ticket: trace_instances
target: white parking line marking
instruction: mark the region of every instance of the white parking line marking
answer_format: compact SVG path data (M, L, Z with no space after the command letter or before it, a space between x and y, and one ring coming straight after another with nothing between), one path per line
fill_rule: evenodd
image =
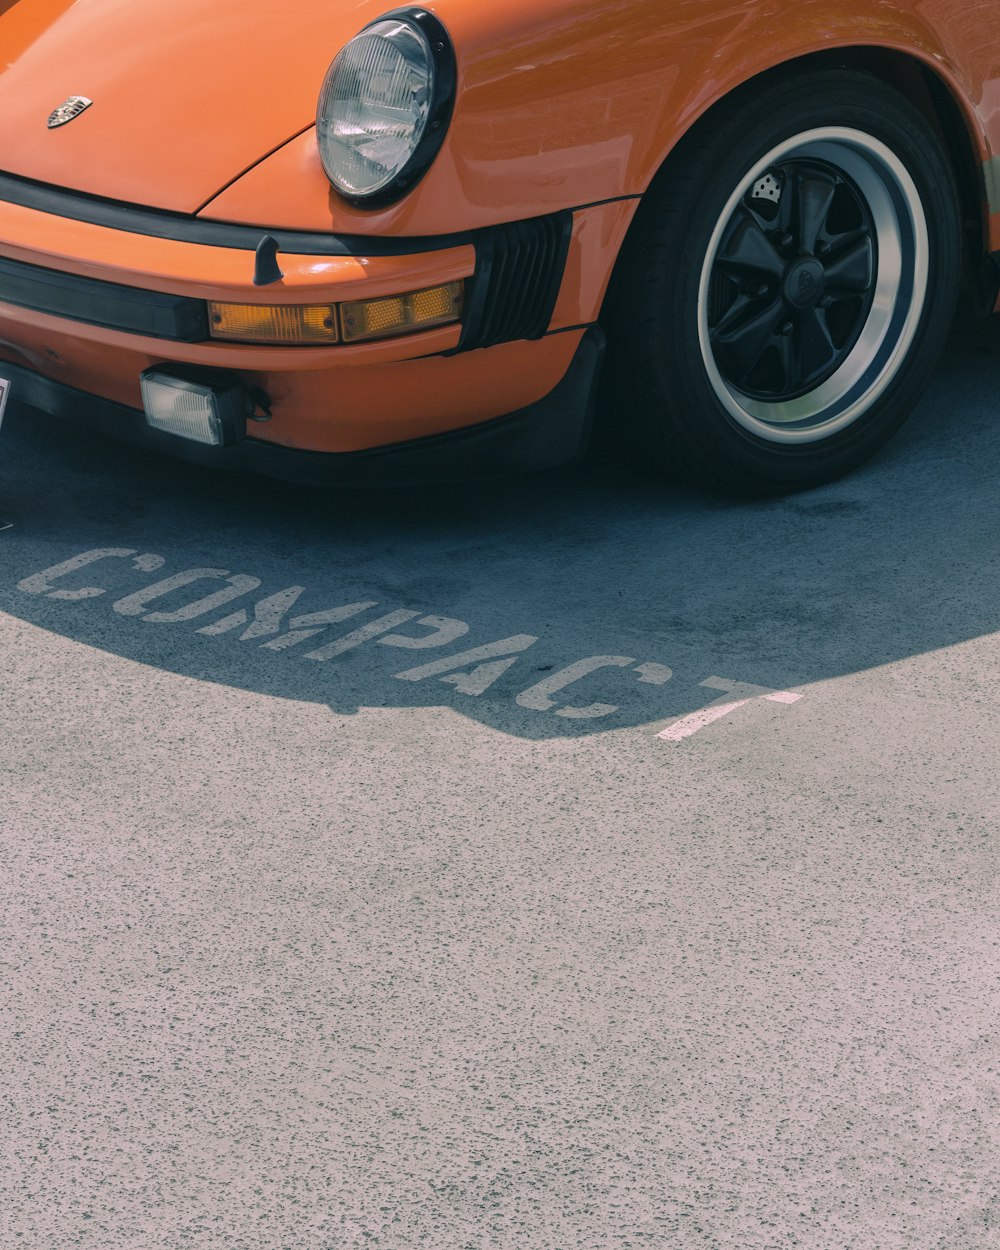
M758 699L791 705L800 700L802 696L789 692L770 690L717 677L711 677L700 683L703 687L724 691L724 695L706 708L682 718L658 734L658 738L665 741L680 742L692 736L709 725L730 715L740 708Z

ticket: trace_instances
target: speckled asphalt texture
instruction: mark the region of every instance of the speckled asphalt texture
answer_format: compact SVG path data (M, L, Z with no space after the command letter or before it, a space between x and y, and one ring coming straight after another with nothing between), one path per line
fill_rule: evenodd
M1000 728L1000 327L961 331L913 421L879 460L846 481L787 501L727 503L595 465L543 478L393 494L329 495L186 468L11 410L0 438L0 632L0 1245L5 1250L439 1250L981 1250L1000 1245L1000 949L998 739ZM658 735L725 695L709 678L759 693L676 741ZM587 656L610 661L572 686L553 688L554 676ZM143 605L142 589L194 568L203 576ZM336 658L309 659L307 652L381 621ZM438 659L502 643L489 656L426 672ZM344 623L316 624L316 614L362 604ZM41 572L100 550L117 552L42 578Z

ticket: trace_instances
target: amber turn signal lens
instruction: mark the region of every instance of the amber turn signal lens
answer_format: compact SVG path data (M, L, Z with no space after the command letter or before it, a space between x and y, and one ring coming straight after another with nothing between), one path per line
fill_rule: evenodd
M220 303L212 302L209 306L210 331L213 338L240 342L279 345L309 345L336 344L339 339L337 307L331 304L274 306Z
M275 345L330 345L341 341L354 342L396 336L461 321L464 301L464 282L458 281L399 296L339 305L330 304L314 305L269 305L209 303L210 334L213 338L235 342Z
M459 321L463 312L464 282L459 281L395 297L344 304L340 306L342 333L345 342L354 342L406 334L432 327Z

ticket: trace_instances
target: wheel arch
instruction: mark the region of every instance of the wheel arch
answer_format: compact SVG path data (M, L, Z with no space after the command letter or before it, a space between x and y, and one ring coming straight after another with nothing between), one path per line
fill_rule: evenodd
M979 118L960 82L915 53L881 45L845 45L792 57L741 81L715 97L705 109L696 116L651 173L646 190L671 176L673 165L689 144L697 142L701 127L721 107L766 82L823 69L856 69L867 73L901 92L917 107L941 140L954 174L963 217L965 262L970 286L974 288L982 312L993 312L1000 275L991 258L990 211L984 164L991 155ZM627 251L630 236L626 236L621 252Z
M966 225L966 247L971 255L986 254L989 249L989 209L984 176L984 162L990 155L978 116L957 80L945 76L938 65L912 53L889 47L868 45L845 47L813 54L785 63L775 69L777 73L792 71L810 64L858 69L869 73L898 90L916 106L941 139L953 171Z

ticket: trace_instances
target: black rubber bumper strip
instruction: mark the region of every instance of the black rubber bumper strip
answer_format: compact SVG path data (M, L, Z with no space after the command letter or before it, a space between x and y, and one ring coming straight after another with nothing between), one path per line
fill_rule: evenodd
M0 258L0 301L76 321L161 339L192 343L206 340L209 336L207 308L203 300L165 294L70 274L25 263Z
M0 172L0 200L55 216L139 235L217 247L255 251L264 235L274 236L281 252L308 256L351 257L405 256L448 249L474 243L474 232L420 237L396 237L280 229L215 221L185 214L124 203L47 185Z
M588 447L605 344L603 331L597 326L587 329L563 380L545 399L515 414L454 432L354 453L322 453L292 449L248 437L230 448L209 447L149 428L142 412L66 386L24 368L0 361L0 376L11 380L11 407L23 405L113 437L202 466L255 473L302 484L373 487L456 480L554 468L577 461Z
M117 201L71 190L0 172L0 200L47 214L138 235L254 252L265 235L274 237L281 252L295 255L341 257L393 257L440 251L472 244L492 227L447 234L420 236L353 235L330 232L276 228L272 225L244 225ZM578 212L603 205L640 199L639 195L625 195L581 205L566 211Z

